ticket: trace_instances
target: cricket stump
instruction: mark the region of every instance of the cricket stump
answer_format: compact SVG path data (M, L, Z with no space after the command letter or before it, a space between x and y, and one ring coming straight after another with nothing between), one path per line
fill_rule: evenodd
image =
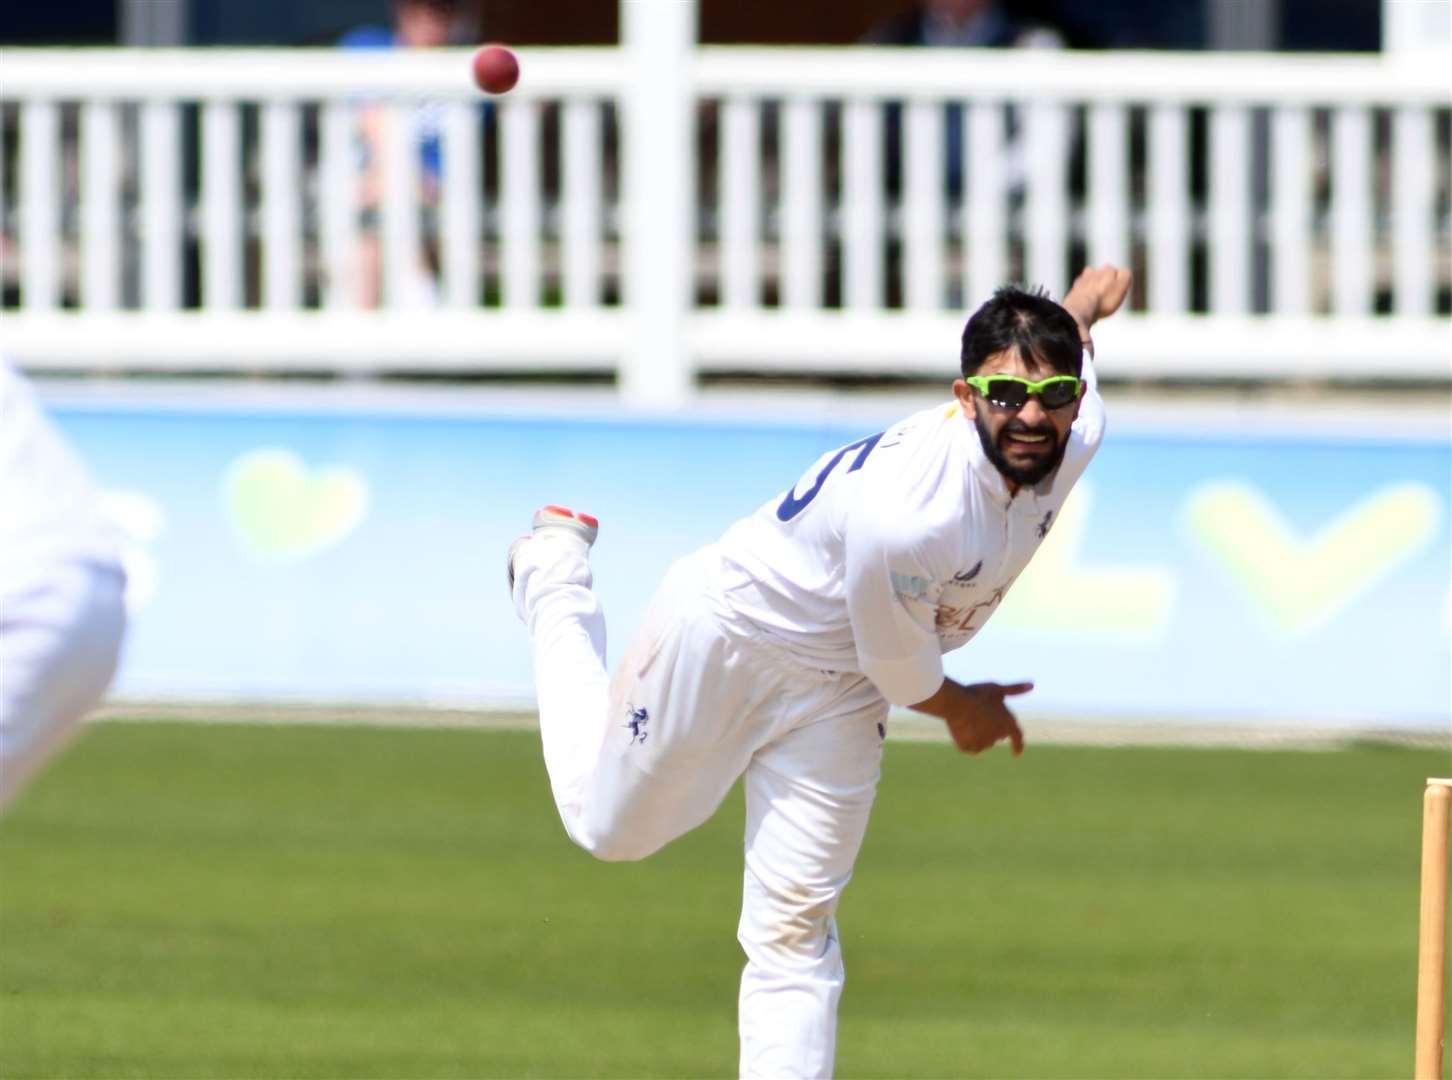
M1452 800L1452 779L1429 778L1425 789L1421 873L1418 989L1415 1057L1415 1080L1442 1080L1443 1051L1445 1032L1445 998L1449 852L1449 804Z

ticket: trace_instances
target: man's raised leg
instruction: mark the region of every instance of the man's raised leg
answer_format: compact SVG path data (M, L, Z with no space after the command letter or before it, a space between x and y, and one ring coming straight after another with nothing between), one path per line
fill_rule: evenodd
M515 609L531 634L543 751L554 797L567 832L576 842L589 848L580 826L583 802L605 730L609 683L606 667L606 629L603 611L593 590L588 555L599 525L594 518L549 505L535 514L533 534L516 542L509 555L509 578Z
M598 858L612 861L642 859L710 817L743 769L752 749L748 741L730 738L729 723L749 713L751 700L762 692L759 678L734 676L742 670L733 645L708 614L701 560L682 560L673 567L648 607L643 628L622 659L613 687L605 673L605 618L593 590L587 556L597 528L594 519L555 506L537 512L535 532L512 547L509 565L513 600L532 637L543 750L555 800L570 839Z

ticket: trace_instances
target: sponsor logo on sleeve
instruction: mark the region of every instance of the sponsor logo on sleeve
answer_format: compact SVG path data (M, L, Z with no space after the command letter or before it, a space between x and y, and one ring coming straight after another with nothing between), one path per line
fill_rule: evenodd
M974 634L987 620L1001 601L1011 582L999 587L990 596L971 604L939 604L936 613L936 628L940 636L947 640L966 639Z
M956 573L953 576L952 581L955 585L964 586L971 584L981 571L983 563L980 559L974 566L967 570Z
M906 574L891 570L890 575L891 584L895 594L900 600L911 601L921 601L926 599L932 590L934 584L931 579L917 575Z

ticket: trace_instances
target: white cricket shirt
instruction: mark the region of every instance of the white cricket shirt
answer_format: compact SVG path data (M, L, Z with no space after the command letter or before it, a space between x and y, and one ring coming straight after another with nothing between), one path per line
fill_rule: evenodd
M35 565L67 560L92 561L111 566L117 557L115 531L99 510L97 493L83 464L45 417L28 383L6 358L0 356L0 587L15 578L26 579L26 572Z
M717 544L723 568L722 587L726 607L797 657L821 669L865 674L892 704L911 705L929 698L943 682L942 654L964 645L986 622L1049 532L1068 494L1098 448L1104 432L1104 409L1087 356L1083 373L1087 386L1059 468L1041 483L1011 495L1006 481L985 455L972 418L954 401L915 414L884 431L822 456L794 487L731 527Z

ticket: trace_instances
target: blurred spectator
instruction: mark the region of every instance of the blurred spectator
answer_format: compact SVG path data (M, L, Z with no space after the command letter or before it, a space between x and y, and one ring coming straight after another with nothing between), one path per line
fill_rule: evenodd
M867 44L898 46L924 46L1062 48L1066 44L1063 36L1052 27L1014 13L997 0L921 0L910 8L881 20L871 28L863 40Z
M878 22L862 39L864 44L900 47L1021 48L1065 48L1066 39L1056 28L1017 13L998 0L920 0L910 8ZM958 104L946 104L943 113L944 191L951 202L963 199L965 178L964 107ZM885 183L889 195L901 197L904 148L901 104L891 103L884 109ZM1005 105L1004 178L1011 200L1021 199L1027 173L1017 109ZM896 249L888 257L895 262L902 256ZM953 296L952 303L961 302L961 297ZM895 269L889 272L890 279L896 276Z
M85 469L43 415L28 384L8 362L0 356L0 810L13 799L30 776L72 736L81 718L100 701L115 671L125 624L123 601L125 579L113 539Z
M371 308L379 305L382 291L382 248L379 233L380 206L383 194L383 152L388 116L381 102L371 102L364 108L360 121L360 151L363 172L360 196L363 228L359 241L358 299L363 306ZM352 49L436 48L475 38L460 14L461 0L393 0L393 26L362 26L345 33L339 41L340 48ZM419 202L430 214L436 209L441 176L441 129L443 109L440 102L422 102L414 112L419 159ZM437 246L426 239L412 273L405 274L407 295L389 300L406 304L432 303L437 299Z
M898 46L1013 48L1063 48L1066 43L1062 34L1047 25L1014 13L996 0L922 0L918 4L875 25L862 40L867 44ZM964 175L963 110L959 105L948 105L944 111L945 185L950 198L956 200L962 196ZM901 192L902 122L900 105L893 104L886 111L887 189L894 194ZM1019 125L1016 111L1009 109L1005 118L1008 129L1006 172L1012 191L1022 190L1024 172L1023 151L1016 138Z

